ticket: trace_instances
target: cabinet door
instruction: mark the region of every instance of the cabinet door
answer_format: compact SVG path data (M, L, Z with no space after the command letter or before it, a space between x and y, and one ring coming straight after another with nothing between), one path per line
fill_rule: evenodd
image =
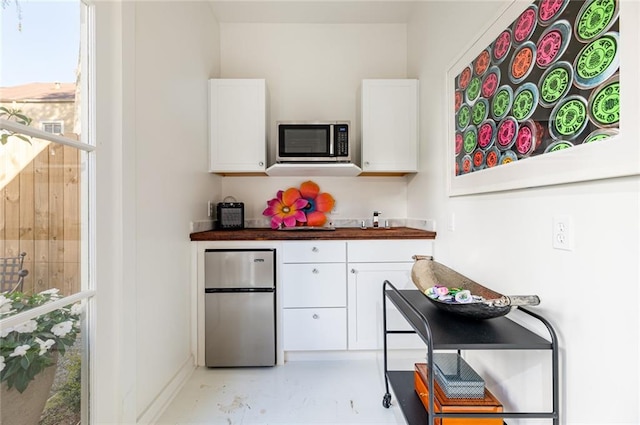
M281 279L283 303L283 308L322 307L346 307L346 282L345 263L321 263L317 264L286 264L282 265Z
M210 121L209 125L210 143L210 172L264 172L266 168L266 85L265 79L211 79L209 83L209 95Z
M284 350L345 350L347 346L346 308L304 308L306 309L284 309L283 314L283 342Z
M361 134L362 168L363 172L417 172L418 156L418 80L362 80L361 115Z
M365 349L383 349L383 328L382 291L383 283L386 279L399 289L416 289L411 279L410 273L413 263L348 263L349 270L347 283L348 289L348 346L350 350ZM387 302L387 328L391 330L411 330L410 326L390 302ZM389 338L394 338L392 347L397 348L424 348L424 343L415 335L406 335L390 335Z
M285 263L325 263L329 262L336 263L340 262L344 263L346 260L346 243L343 241L305 241L295 242L285 241L283 245L282 261Z

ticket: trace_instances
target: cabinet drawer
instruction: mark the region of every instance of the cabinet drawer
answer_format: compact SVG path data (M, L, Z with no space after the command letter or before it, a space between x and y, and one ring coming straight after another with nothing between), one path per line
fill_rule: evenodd
M345 350L347 346L347 329L346 308L312 308L308 309L283 309L283 342L284 350L293 351L318 350Z
M421 239L418 240L393 240L395 241L386 240L349 241L347 251L348 262L413 262L412 255L433 255L433 240Z
M308 263L331 262L346 262L346 246L345 242L324 241L307 241L303 242L287 242L283 243L283 263Z
M346 307L346 271L344 263L330 263L308 264L284 264L282 268L281 280L284 307Z

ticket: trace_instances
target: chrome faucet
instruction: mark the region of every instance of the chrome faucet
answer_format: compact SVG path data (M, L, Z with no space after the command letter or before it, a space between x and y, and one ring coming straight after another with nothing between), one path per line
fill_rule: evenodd
M374 228L378 228L379 226L379 215L383 212L379 211L374 211L373 214L373 226Z

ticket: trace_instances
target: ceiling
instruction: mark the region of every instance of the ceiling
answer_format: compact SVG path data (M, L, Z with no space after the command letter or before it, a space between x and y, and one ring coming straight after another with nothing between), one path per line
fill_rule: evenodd
M359 0L344 1L338 0L280 0L276 1L264 0L209 0L215 15L220 23L407 23L411 16L413 8L422 1L387 0L383 1Z

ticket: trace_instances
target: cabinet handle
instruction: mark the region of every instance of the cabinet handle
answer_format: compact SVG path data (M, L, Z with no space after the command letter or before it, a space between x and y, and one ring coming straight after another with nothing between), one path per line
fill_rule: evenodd
M313 314L312 318L315 319L319 319L319 315L317 314Z
M313 248L312 246L312 252L316 253L320 251L319 250L318 248L314 246Z
M264 164L264 162L260 161L259 163L259 167L260 165L262 167Z
M352 268L350 272L353 274L356 274L357 273L356 269L354 269Z
M319 272L320 271L316 268L315 267L312 271L313 274L318 274Z

